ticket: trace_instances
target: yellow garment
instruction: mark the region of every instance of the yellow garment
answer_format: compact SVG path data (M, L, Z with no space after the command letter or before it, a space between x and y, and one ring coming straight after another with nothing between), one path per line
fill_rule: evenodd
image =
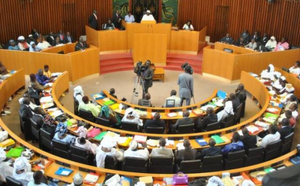
M49 69L48 72L43 71L43 75L48 76L46 77L51 78L52 73L51 72Z
M99 115L101 107L99 106L101 105L97 105L97 106L91 103L86 104L82 102L82 103L79 104L78 110L82 109L87 111L91 111L94 117L97 117Z

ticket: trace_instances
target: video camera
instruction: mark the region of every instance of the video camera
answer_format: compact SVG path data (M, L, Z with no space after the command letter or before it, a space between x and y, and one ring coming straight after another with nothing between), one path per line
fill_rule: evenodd
M147 69L147 65L146 64L147 60L143 65L143 63L144 62L140 61L138 62L137 62L136 66L134 68L134 72L139 76L141 76L143 72Z

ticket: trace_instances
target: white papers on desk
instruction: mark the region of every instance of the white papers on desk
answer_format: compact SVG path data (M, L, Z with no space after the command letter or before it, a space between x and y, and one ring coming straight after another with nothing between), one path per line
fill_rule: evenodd
M263 128L264 130L268 130L268 129L270 125L270 124L265 122L259 121L257 120L254 124Z
M237 131L240 136L243 136L242 130L239 130Z
M152 147L158 147L159 145L159 140L157 140L149 139L148 141L147 139L147 143L146 141L147 145L148 145Z
M183 143L178 143L176 146L178 150L182 150L185 149L183 145Z
M45 97L41 97L40 100L41 103L53 102L53 98L51 96L47 96Z
M61 175L66 176L67 176L72 172L68 171L65 170L61 172Z
M50 114L54 119L59 116L64 114L63 113L61 110L56 110L58 111L55 111Z
M63 73L60 72L55 72L50 75L53 77L59 76Z
M201 107L201 110L206 111L208 107L210 107L214 109L216 106L216 105L207 104L207 105Z
M259 128L253 125L249 125L251 126L247 126L248 131L253 134L254 133L257 131L259 131Z
M273 113L277 113L279 110L276 108L267 108L267 111Z
M174 146L175 142L174 140L170 140L166 139L166 146Z
M269 123L273 124L276 120L275 118L268 118L264 117L263 120Z
M168 113L167 116L170 117L176 117L177 115L177 113L171 112L173 113Z
M85 178L84 177L84 182L91 184L95 184L97 181L99 177L99 175L91 174L87 174Z
M53 83L47 83L46 82L45 87L52 87L53 85Z
M135 135L134 138L134 140L140 143L145 143L147 140L147 136L137 135Z
M147 111L143 111L136 109L135 110L139 115L140 117L147 116Z

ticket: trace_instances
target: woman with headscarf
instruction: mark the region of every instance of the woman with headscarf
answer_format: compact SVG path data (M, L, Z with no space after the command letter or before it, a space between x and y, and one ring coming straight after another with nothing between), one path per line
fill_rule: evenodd
M22 182L23 185L26 186L32 179L33 181L33 172L31 172L31 166L27 158L23 157L20 157L16 159L13 166L13 175L14 179L15 179Z
M101 142L97 149L96 154L96 159L97 167L104 168L105 166L105 159L107 155L114 157L119 161L122 161L123 159L123 152L118 149L114 148L115 144L111 141L116 141L113 139L110 138L112 137L105 137Z
M93 143L92 143L84 137L77 137L75 141L74 145L80 148L81 148L85 149L93 154L96 154L97 145Z
M285 37L282 37L282 38L281 42L278 43L274 51L282 51L290 49L289 48L289 43L287 42Z
M9 45L8 50L20 50L19 46L15 44L17 43L12 39L9 41Z
M139 114L132 108L131 107L126 109L124 117L122 118L122 122L138 123L136 124L139 124L137 125L141 127L143 126L143 122L140 118Z
M130 143L130 145L128 149L124 152L124 158L127 157L132 157L141 158L147 160L149 157L149 152L147 148L147 146L144 142L144 144L142 144L144 148L145 149L142 149L138 150L138 143L134 140L133 139Z
M6 177L8 176L12 176L13 174L13 167L10 166L10 162L4 162L4 161L6 158L6 152L2 149L4 148L0 148L0 183L2 182L6 182Z
M273 36L272 35L266 44L265 47L270 51L274 51L277 44L276 38Z
M267 69L262 71L261 74L261 78L266 79L271 79L273 77L275 70L274 65L273 64L269 64Z
M59 141L71 144L75 139L75 136L68 134L67 135L68 128L67 130L67 125L60 123L57 128L56 131L56 132L53 139L55 139Z
M19 36L18 39L19 43L18 44L19 49L23 51L29 51L29 44L25 41L25 37L23 36Z
M82 88L82 86L76 86L74 89L74 95L73 93L74 98L79 102L77 103L81 103L82 101L82 97L84 96L84 92Z
M111 126L119 126L121 122L119 116L111 110L108 106L104 105L101 108L101 110L99 114L100 119L101 118L108 119Z

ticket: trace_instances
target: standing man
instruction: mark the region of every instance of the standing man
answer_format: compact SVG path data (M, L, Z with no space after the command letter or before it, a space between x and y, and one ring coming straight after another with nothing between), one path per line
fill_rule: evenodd
M142 72L141 78L141 82L143 90L143 98L145 98L145 94L148 93L148 90L151 86L152 88L152 81L154 72L153 71L150 66L151 65L151 61L149 60L147 60L145 64L145 68L144 72Z
M193 78L191 74L191 67L189 66L187 66L184 68L185 72L179 75L178 81L179 89L179 96L181 99L181 104L180 102L181 107L183 105L183 101L186 100L186 104L187 106L190 105L190 101L193 96Z
M122 18L120 14L120 10L117 10L115 14L113 14L113 18L112 21L117 29L121 29L121 26Z
M98 30L98 22L97 11L95 10L93 10L93 12L91 16L89 18L88 22L90 27L96 30Z

